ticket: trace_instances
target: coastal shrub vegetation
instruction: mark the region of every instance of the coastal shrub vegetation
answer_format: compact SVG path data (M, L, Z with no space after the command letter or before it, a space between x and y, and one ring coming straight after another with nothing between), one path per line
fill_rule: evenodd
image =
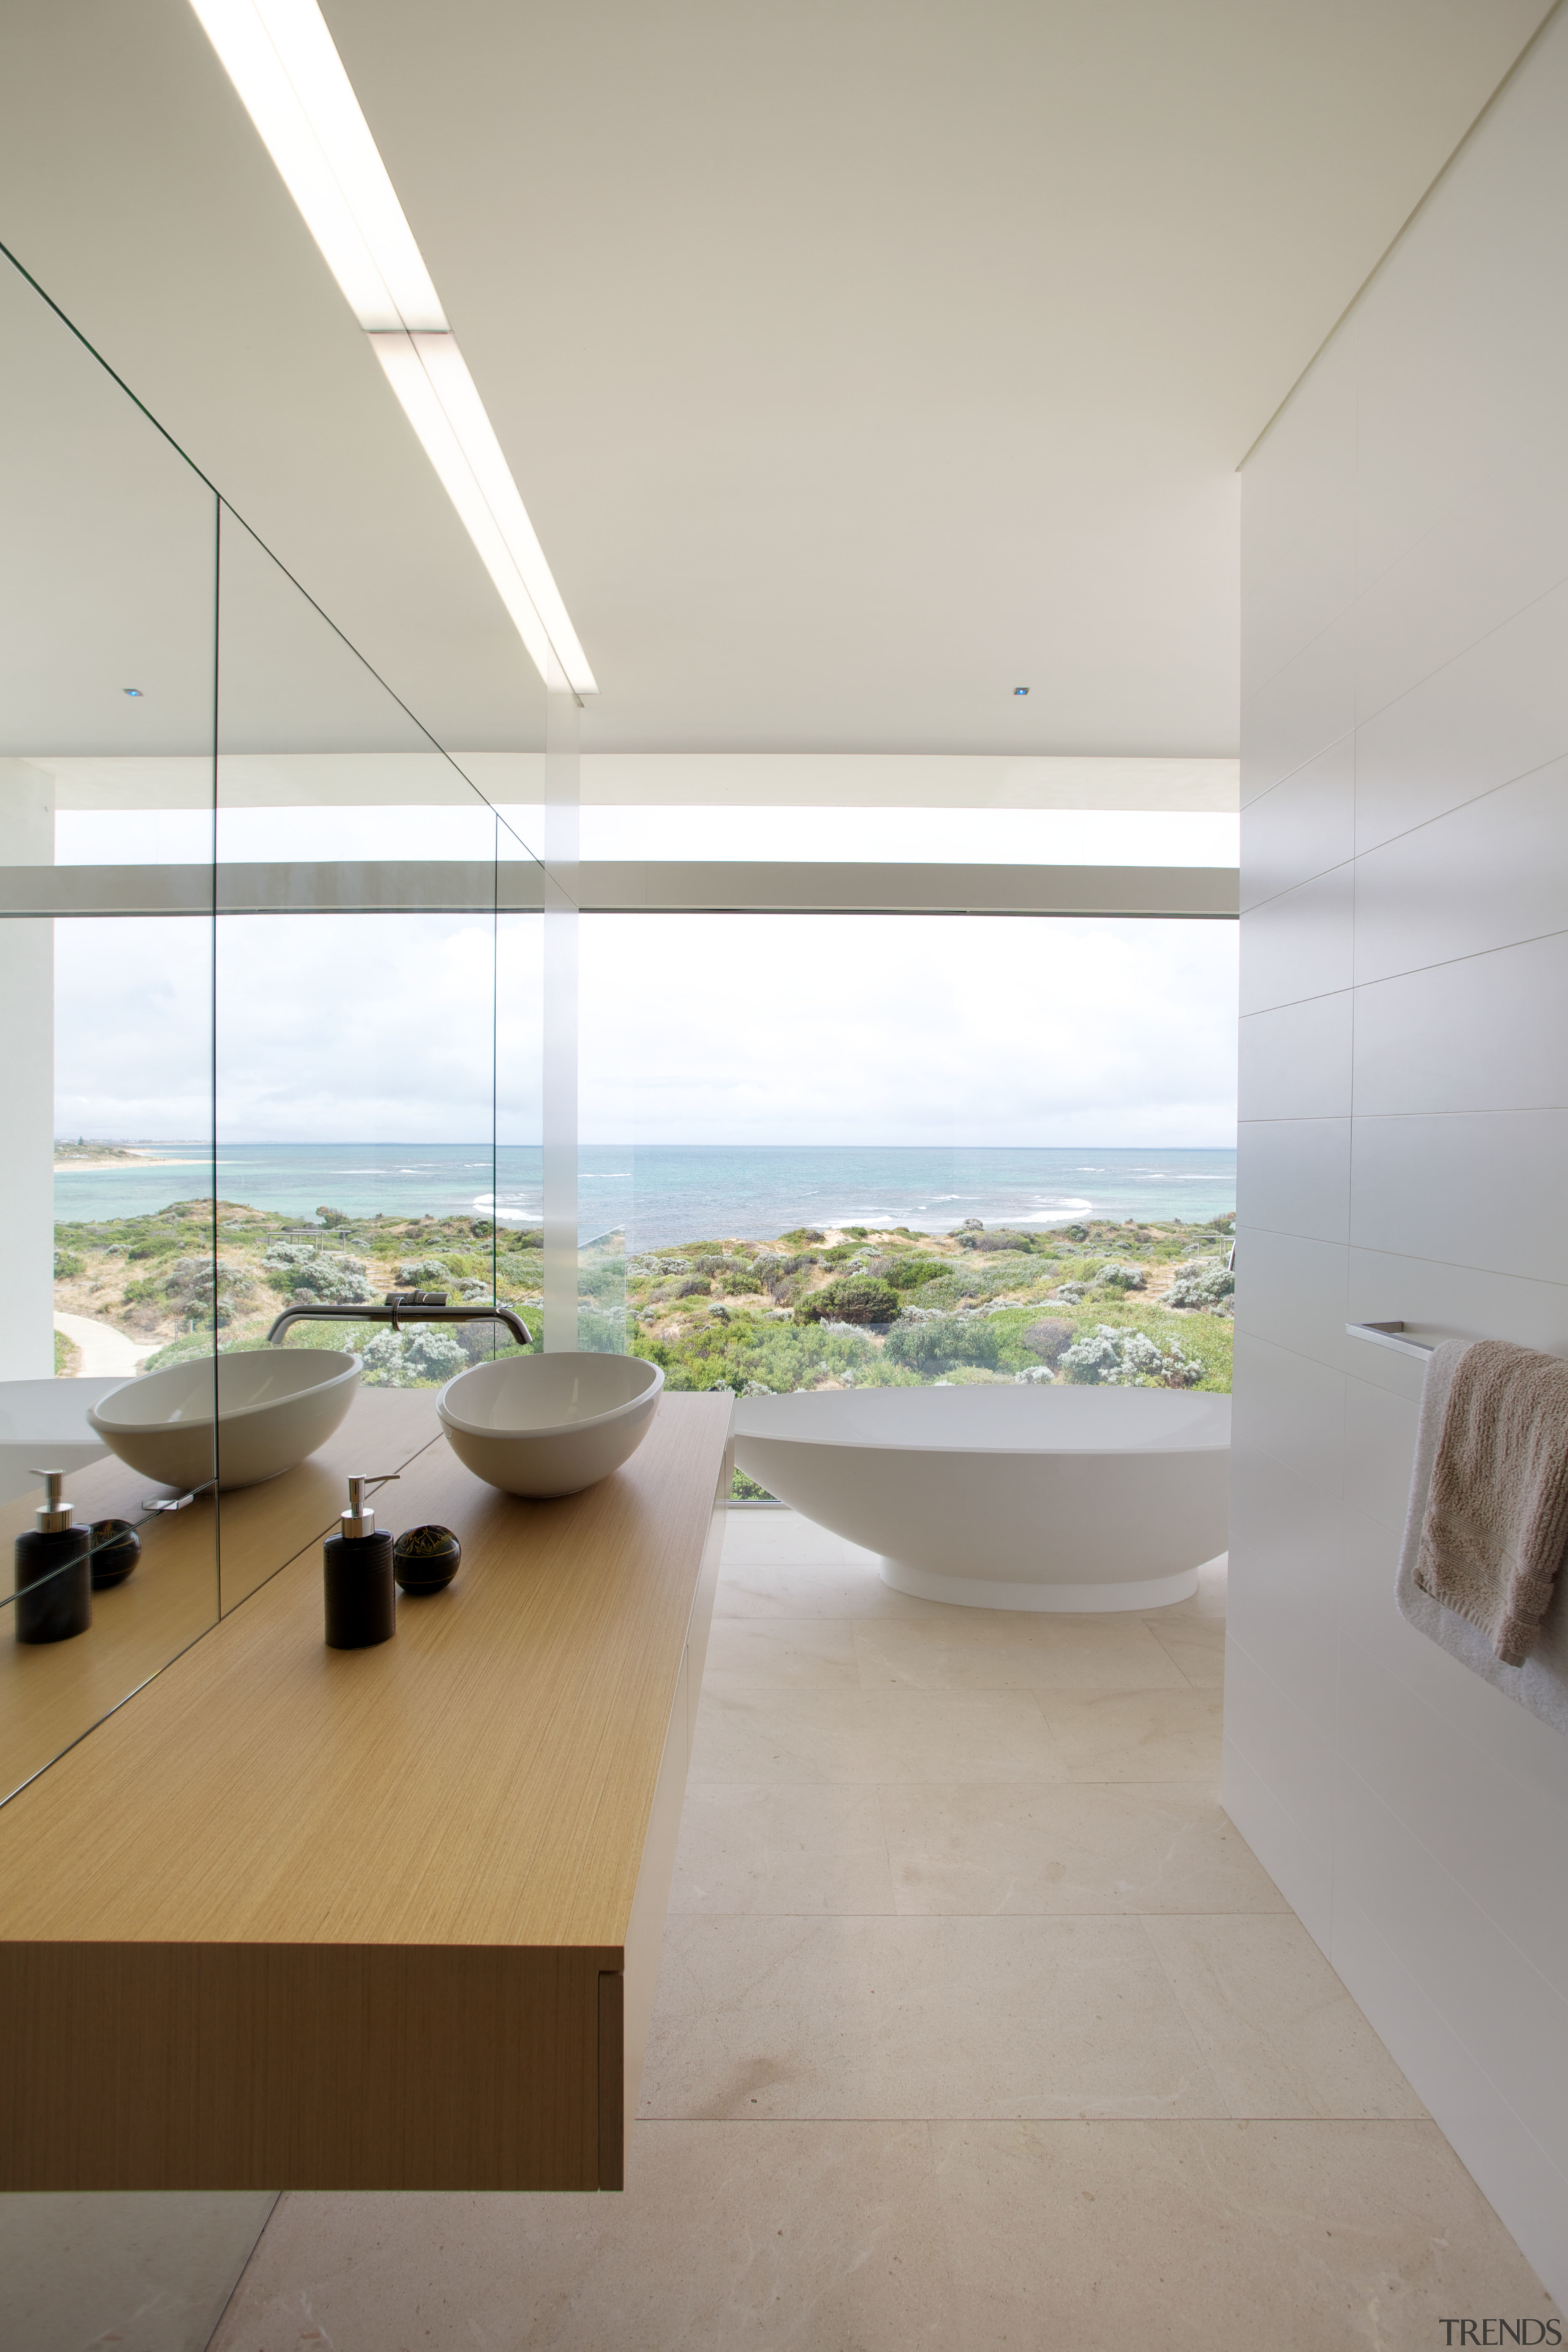
M1004 1335L996 1319L954 1315L898 1325L889 1335L884 1352L889 1360L931 1376L961 1365L983 1365L994 1370L999 1366L1004 1349Z
M829 1319L852 1324L884 1324L891 1322L899 1311L900 1299L890 1285L868 1274L853 1274L830 1282L798 1303L794 1312L802 1322L816 1322Z
M581 1254L577 1344L631 1349L662 1365L672 1389L727 1387L738 1395L823 1387L1068 1380L1189 1381L1212 1391L1229 1388L1232 1283L1223 1265L1230 1223L1116 1224L1089 1219L1047 1233L795 1228L773 1237L716 1235L621 1256L614 1244ZM282 1300L355 1306L399 1286L445 1290L456 1300L500 1299L539 1327L540 1229L496 1230L483 1218L379 1216L314 1224L229 1202L191 1201L133 1217L62 1222L57 1229L57 1303L153 1344L149 1369L206 1351L259 1346ZM383 1324L296 1325L288 1344L358 1349L373 1385L427 1385L509 1345L502 1331L484 1323L392 1335Z
M1197 1386L1205 1374L1202 1362L1173 1345L1163 1346L1146 1331L1120 1329L1101 1324L1065 1351L1059 1360L1067 1381L1079 1384L1165 1386L1185 1388Z
M1178 1265L1166 1299L1173 1307L1201 1309L1227 1314L1234 1313L1235 1276L1221 1258L1193 1260Z

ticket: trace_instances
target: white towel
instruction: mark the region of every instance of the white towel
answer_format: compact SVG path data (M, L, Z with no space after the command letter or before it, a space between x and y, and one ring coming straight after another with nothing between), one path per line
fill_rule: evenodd
M1563 1733L1568 1734L1568 1570L1558 1577L1554 1596L1529 1655L1521 1666L1506 1666L1497 1658L1486 1634L1419 1588L1415 1575L1433 1467L1454 1370L1468 1342L1448 1341L1435 1349L1426 1373L1409 1500L1395 1588L1396 1605L1405 1620L1475 1673Z

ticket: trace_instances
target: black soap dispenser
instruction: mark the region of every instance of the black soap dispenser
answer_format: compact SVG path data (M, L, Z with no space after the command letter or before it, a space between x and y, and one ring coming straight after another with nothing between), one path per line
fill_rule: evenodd
M375 1528L374 1512L367 1504L367 1491L395 1479L397 1473L376 1476L351 1475L348 1480L350 1508L341 1515L340 1532L327 1539L323 1547L326 1645L342 1650L374 1646L389 1639L395 1631L395 1597L393 1537Z
M45 1501L37 1509L36 1528L17 1536L15 1548L15 1638L18 1643L45 1644L71 1638L89 1629L92 1614L89 1528L72 1522L71 1507L62 1497L63 1471L43 1470L32 1473L45 1479Z

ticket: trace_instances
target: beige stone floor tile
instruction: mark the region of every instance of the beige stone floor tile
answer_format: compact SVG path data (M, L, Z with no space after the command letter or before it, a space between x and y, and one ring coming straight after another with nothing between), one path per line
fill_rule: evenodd
M1033 1693L1011 1692L934 1696L903 1691L719 1691L704 1681L688 1783L879 1782L914 1780L1018 1781L1065 1780L1068 1771Z
M1218 1688L1224 1685L1226 1627L1224 1619L1188 1618L1173 1624L1152 1619L1145 1620L1148 1629L1192 1687Z
M1139 1919L684 1916L667 1924L642 2096L642 2112L658 2118L1222 2116L1225 2106Z
M963 1613L949 1604L928 1601L898 1591L883 1582L873 1559L860 1563L836 1561L742 1561L723 1566L716 1592L715 1619L786 1616L949 1618Z
M641 2124L633 2130L624 2195L290 2195L283 2200L215 2341L213 2352L731 2352L751 2346L798 2352L951 2352L958 2325L925 2124Z
M856 1624L855 1645L862 1687L938 1691L1080 1688L1152 1689L1190 1687L1186 1677L1158 1640L1136 1617L1113 1615L1073 1616L956 1610L943 1622L870 1621Z
M852 1621L826 1617L795 1619L780 1617L720 1621L711 1626L703 1686L717 1693L744 1689L851 1690L860 1685Z
M1289 1914L1270 1917L1152 1917L1148 1929L1165 1972L1234 2116L1264 2118L1422 2119L1427 2112L1336 1973L1297 1918Z
M1074 1780L1143 1781L1186 1780L1217 1789L1223 1705L1220 1691L1180 1690L1076 1692L1047 1689L1037 1694L1046 1720L1056 1740L1068 1776Z
M275 2203L270 2192L68 2192L0 2196L0 2342L11 2352L82 2352L85 2347L113 2346L117 2352L203 2352Z
M793 1783L781 1786L695 1785L689 1788L684 1808L669 1908L672 1913L891 1913L896 1907L878 1789L868 1785Z
M1445 2342L1439 2318L1464 2314L1553 2315L1553 2307L1489 2206L1431 2123L1093 2123L934 2124L931 2129L960 2306L958 2352L1432 2352Z
M911 1785L884 1787L879 1795L898 1911L910 1914L1277 1913L1289 1915L1284 1898L1206 1789L1175 1781L1167 1784Z
M749 1562L821 1562L870 1566L875 1573L876 1555L791 1511L742 1509L727 1513L722 1558L725 1567Z

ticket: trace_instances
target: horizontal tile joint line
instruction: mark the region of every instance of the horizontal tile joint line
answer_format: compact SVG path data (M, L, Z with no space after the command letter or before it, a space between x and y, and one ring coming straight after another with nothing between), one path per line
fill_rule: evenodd
M1474 949L1461 955L1441 958L1428 963L1411 965L1374 977L1352 981L1348 992L1353 994L1364 990L1394 985L1405 980L1482 961L1489 957L1504 955L1526 947L1545 943L1568 937L1568 927L1559 927L1543 933L1521 935L1489 947ZM1325 992L1344 993L1346 990Z

